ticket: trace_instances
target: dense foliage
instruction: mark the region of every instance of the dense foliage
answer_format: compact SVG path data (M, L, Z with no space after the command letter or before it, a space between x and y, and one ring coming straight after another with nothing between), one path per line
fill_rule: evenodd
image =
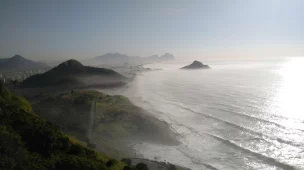
M138 107L134 105L125 96L112 96L101 93L97 91L89 90L74 90L69 92L65 92L60 94L46 94L48 95L38 97L32 101L33 109L44 118L54 123L66 132L75 136L83 141L90 142L89 138L94 141L99 141L95 147L92 143L92 148L97 148L117 158L128 157L134 156L128 149L125 140L129 139L156 140L162 142L170 142L174 140L165 124L147 115ZM92 105L93 101L96 102L96 114L91 115ZM89 126L91 116L94 116L93 127ZM88 129L91 129L91 133L88 135ZM101 142L103 146L99 146Z
M47 170L64 170L68 169L79 170L96 170L111 169L116 170L123 169L125 164L115 160L101 153L98 153L90 149L79 144L76 140L61 132L57 126L45 120L32 112L31 105L23 98L12 93L6 89L0 86L0 150L0 169L12 170Z
M141 170L149 170L148 166L146 164L142 163L138 163L136 166L136 169Z

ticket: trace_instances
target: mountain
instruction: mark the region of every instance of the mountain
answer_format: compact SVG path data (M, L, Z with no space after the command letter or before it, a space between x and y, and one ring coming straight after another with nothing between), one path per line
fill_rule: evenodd
M103 64L107 65L107 64L111 65L116 64L121 65L125 63L134 64L142 64L158 62L173 60L176 58L171 54L167 53L161 56L155 55L150 56L148 57L130 56L118 53L108 53L101 56L98 56L91 60L87 60L86 63L88 63L90 65L94 65Z
M96 59L107 60L128 60L130 57L126 55L117 53L108 53L106 54L101 56L97 56Z
M35 62L31 60L26 59L23 57L19 55L15 55L14 57L8 58L0 59L0 70L3 71L12 71L23 70L40 69L44 69L49 67L43 64L44 63Z
M193 62L193 63L184 67L180 68L183 69L209 69L211 68L207 65L204 65L204 64L196 60L194 61Z
M166 53L165 54L159 57L159 59L163 61L169 60L173 60L176 58L172 55L174 54Z
M103 68L99 68L84 66L79 62L75 60L71 59L60 64L56 67L42 74L38 74L30 77L24 80L20 85L20 87L33 88L39 87L62 86L77 87L100 86L102 87L107 86L114 86L123 84L126 79L125 77L112 70Z

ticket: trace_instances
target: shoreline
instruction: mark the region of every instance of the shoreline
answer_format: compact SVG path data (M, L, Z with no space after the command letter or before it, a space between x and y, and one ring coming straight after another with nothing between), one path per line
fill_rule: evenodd
M178 137L179 135L167 122L160 120L148 111L135 104L130 99L132 98L128 95L126 95L129 89L135 85L137 76L137 74L127 83L123 85L110 88L90 87L85 88L69 89L64 89L63 91L61 87L52 87L43 89L29 88L31 89L21 88L15 88L15 91L20 94L21 93L29 99L31 98L36 100L36 97L45 100L39 97L51 95L50 94L54 95L54 93L50 93L55 90L55 97L62 93L69 93L70 91L87 90L95 90L102 93L110 95L121 95L126 96L127 99L130 100L131 104L140 109L136 114L138 115L147 121L153 124L155 132L149 138L149 135L143 133L143 131L137 135L125 139L121 138L121 139L117 138L117 143L116 141L104 139L100 141L101 140L97 138L104 138L101 136L97 137L91 141L95 143L100 143L99 146L96 146L96 150L104 152L117 158L134 158L134 155L137 159L144 160L145 156L140 154L135 145L145 142L149 143L160 144L171 146L175 146L180 144ZM68 130L67 132L78 138L81 134ZM103 145L104 141L108 141L109 145ZM30 93L34 91L36 93ZM150 160L151 162L154 160Z

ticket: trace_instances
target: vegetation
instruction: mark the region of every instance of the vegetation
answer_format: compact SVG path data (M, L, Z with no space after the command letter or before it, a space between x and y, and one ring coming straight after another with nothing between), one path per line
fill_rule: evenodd
M76 87L83 86L90 81L93 81L89 78L95 76L100 76L99 79L103 79L106 77L109 79L115 80L119 81L124 80L124 77L121 75L112 70L103 68L97 68L84 66L79 62L75 60L69 60L67 61L62 63L49 71L42 74L37 74L28 78L21 83L19 87L32 88L42 87L61 86L67 86ZM104 83L107 81L102 81L100 82Z
M140 139L162 140L166 142L172 142L173 140L169 131L163 123L153 118L149 117L143 113L141 109L135 106L124 96L111 96L92 90L74 90L72 91L53 96L51 95L41 96L32 102L34 110L46 119L54 123L66 132L75 136L79 139L88 142L91 147L99 149L109 154L118 158L132 156L134 156L129 154L124 155L124 152L129 152L126 141L123 139L135 139L142 138ZM90 113L93 101L96 102L96 113L93 119L93 127L89 127L90 117ZM92 133L89 140L88 130L92 128ZM91 138L94 141L99 141L96 145L90 142ZM98 146L101 142L103 146Z
M146 164L142 163L138 163L135 168L137 169L135 170L149 170L148 166Z
M79 170L120 170L124 168L125 164L115 160L104 154L95 152L95 151L83 146L74 139L64 133L55 125L45 120L39 116L33 113L31 105L23 98L12 93L1 86L3 91L0 96L0 169L13 170L64 170L68 169Z
M0 79L0 95L3 93L4 89L4 83L2 79Z
M121 161L125 163L126 165L131 166L132 165L132 161L129 159L125 158L124 157Z

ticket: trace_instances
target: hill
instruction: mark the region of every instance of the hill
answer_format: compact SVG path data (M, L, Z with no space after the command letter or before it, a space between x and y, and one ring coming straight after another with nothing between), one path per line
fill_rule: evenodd
M54 123L66 132L73 135L82 140L91 143L98 140L95 144L98 150L100 150L117 158L126 157L134 157L134 153L129 145L131 141L152 141L165 144L174 144L178 142L174 139L174 134L166 123L150 116L141 109L132 104L125 96L112 96L91 90L74 90L69 92L65 92L60 94L49 94L38 96L32 101L34 111L40 114L44 118ZM93 110L95 113L91 114Z
M25 99L10 92L1 85L0 88L0 140L0 169L13 170L24 170L28 169L35 170L64 170L68 169L79 170L120 170L124 169L125 164L114 159L102 153L99 153L81 144L73 138L63 132L55 125L45 120L33 112L30 104Z
M193 62L193 63L184 67L180 68L183 69L209 69L211 68L207 65L204 65L204 64L196 60L194 61Z
M60 64L56 67L42 74L38 74L30 77L24 80L20 85L20 87L28 88L47 87L57 86L72 87L87 87L92 86L109 87L113 86L122 85L126 81L125 77L112 70L103 68L99 68L84 66L79 62L75 60L69 60Z
M14 57L8 58L0 59L0 71L15 71L24 70L41 69L45 69L49 67L41 63L32 61L32 60L25 59L25 58L19 55L15 55Z

